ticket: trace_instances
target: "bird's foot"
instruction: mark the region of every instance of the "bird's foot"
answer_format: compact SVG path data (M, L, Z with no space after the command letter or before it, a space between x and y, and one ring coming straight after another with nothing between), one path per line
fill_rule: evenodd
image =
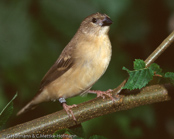
M113 98L111 93L109 92L112 92L112 89L110 89L106 91L94 90L90 90L87 92L97 94L97 97L102 97L104 100L106 95L107 96L114 102L115 100L115 98Z
M67 105L66 103L62 103L62 105L65 110L69 116L70 118L72 115L73 120L77 121L76 120L76 119L74 115L72 110L70 109L78 106L74 104L75 105Z

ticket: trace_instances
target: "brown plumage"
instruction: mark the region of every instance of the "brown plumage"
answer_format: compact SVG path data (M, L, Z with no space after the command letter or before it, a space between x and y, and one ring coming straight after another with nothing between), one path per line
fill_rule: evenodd
M103 75L109 64L111 56L111 44L108 36L109 26L112 22L108 16L104 14L97 13L91 15L84 19L79 28L77 32L72 39L66 46L57 60L54 64L46 74L42 80L40 85L40 89L34 99L27 104L22 110L18 112L17 116L18 115L24 112L38 104L42 102L52 100L56 100L60 98L64 98L64 99L87 92L98 79ZM68 105L62 105L68 114L68 110L73 115L72 111L68 107Z

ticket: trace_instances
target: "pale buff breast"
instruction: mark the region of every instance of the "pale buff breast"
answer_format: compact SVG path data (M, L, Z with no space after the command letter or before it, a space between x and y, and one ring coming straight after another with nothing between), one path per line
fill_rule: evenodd
M111 45L109 39L107 35L105 35L96 40L94 39L92 40L96 42L95 43L91 41L87 42L83 41L83 43L80 43L78 48L79 48L76 52L75 57L76 61L72 68L70 69L64 74L49 85L48 85L47 89L43 95L48 96L45 94L49 93L49 98L46 99L55 99L61 97L67 98L70 97L77 95L81 93L85 90L91 87L103 74L107 68L109 64L111 56Z

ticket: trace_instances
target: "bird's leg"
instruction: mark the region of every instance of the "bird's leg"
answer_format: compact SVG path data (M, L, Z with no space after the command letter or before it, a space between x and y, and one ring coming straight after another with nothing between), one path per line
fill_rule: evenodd
M60 99L59 97L59 101L62 105L64 109L67 113L69 116L70 118L72 115L73 120L77 121L76 120L76 119L74 115L72 110L70 109L78 106L74 104L75 105L67 105L66 102L65 98L61 97Z
M89 90L88 92L90 93L97 94L97 97L102 97L104 100L106 95L107 96L114 102L115 100L115 98L113 98L111 93L109 93L113 90L111 89L110 89L106 91L94 90Z

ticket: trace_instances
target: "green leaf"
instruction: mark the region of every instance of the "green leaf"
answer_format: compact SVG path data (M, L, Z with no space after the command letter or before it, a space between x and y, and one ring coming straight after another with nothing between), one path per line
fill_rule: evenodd
M127 72L131 71L125 67L123 67L122 70L126 70Z
M55 138L56 139L61 139L67 137L65 136L69 136L70 138L71 135L68 131L68 129L64 129L56 131L53 135Z
M123 88L124 89L129 89L131 90L136 89L140 89L145 86L153 79L154 73L156 74L163 75L162 70L159 65L155 63L151 64L151 66L147 68L146 69L146 65L144 61L140 59L135 59L134 64L134 69L135 70L131 71L128 69L124 67L122 69L127 71L129 75L129 78L127 82Z
M72 135L77 135L79 137L84 137L85 135L84 136L84 131L82 125L80 124L78 125L77 125L73 127L68 130L71 134Z
M73 139L83 139L85 138L79 137L73 137Z
M132 90L135 89L140 89L146 85L147 85L149 81L153 79L154 72L150 69L141 69L143 70L128 71L127 71L130 77L129 78L127 82L123 88L124 89L128 89Z
M0 130L2 127L7 121L12 114L13 110L13 100L17 97L17 93L16 93L9 103L8 103L0 113Z
M135 59L134 64L134 70L132 71L124 67L122 69L127 71L129 75L129 79L128 80L123 88L124 89L129 89L131 90L136 89L140 89L145 86L153 79L154 73L156 74L163 75L162 70L159 65L155 63L151 64L151 66L146 68L146 65L144 61L140 59ZM173 77L173 81L174 83L174 79Z
M149 69L153 70L156 74L162 75L162 70L158 64L154 63L150 65Z
M166 78L170 78L169 79L172 84L174 84L174 73L172 72L169 72L165 73L164 77Z
M80 125L82 124L78 125L69 129L64 129L56 131L53 135L55 136L55 139L63 139L61 138L65 135L63 134L68 135L69 135L74 139L84 139L81 137L84 137L84 132L82 126Z
M134 64L134 69L137 70L144 69L145 67L145 62L143 60L139 59L135 59Z
M108 139L102 136L96 135L91 136L89 139Z
M69 129L61 129L63 130L59 130L55 131L53 135L63 134Z
M69 129L61 129L63 130L59 130L54 133L54 134L52 135L56 137L53 139L62 139L65 133L67 134L68 130Z

